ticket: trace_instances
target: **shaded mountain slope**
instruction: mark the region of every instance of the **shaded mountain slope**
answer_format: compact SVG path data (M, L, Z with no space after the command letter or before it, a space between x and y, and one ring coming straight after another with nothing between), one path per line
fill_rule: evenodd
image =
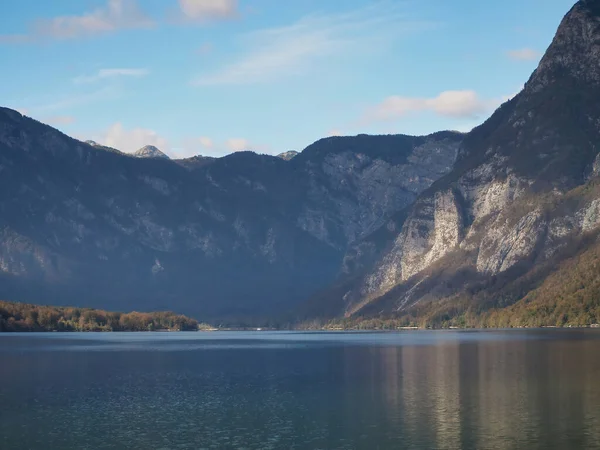
M0 296L14 300L88 306L112 309L174 310L204 318L266 316L288 308L334 278L348 244L378 228L387 218L414 200L419 193L452 168L462 135L450 133L414 138L403 136L360 138L361 146L353 145L353 138L325 140L312 146L315 157L289 160L242 151L219 159L173 161L163 158L137 158L74 140L54 129L3 107L0 114Z

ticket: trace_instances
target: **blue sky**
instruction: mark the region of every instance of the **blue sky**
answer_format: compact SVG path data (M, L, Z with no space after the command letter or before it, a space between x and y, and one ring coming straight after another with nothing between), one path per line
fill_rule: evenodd
M299 150L327 135L384 134L393 133L424 134L443 129L467 131L484 120L500 103L520 90L539 61L573 0L505 0L501 2L472 0L58 0L7 0L0 2L0 56L4 66L0 76L0 105L14 108L80 139L91 139L130 152L148 143L159 147L172 156L220 155L244 149L273 154L289 150Z

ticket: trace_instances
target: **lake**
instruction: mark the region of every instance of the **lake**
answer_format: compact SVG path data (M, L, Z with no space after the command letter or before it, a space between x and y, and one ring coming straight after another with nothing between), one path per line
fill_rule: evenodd
M600 449L600 330L538 330L480 331L406 331L394 333L215 332L211 333L0 334L0 449L347 449Z

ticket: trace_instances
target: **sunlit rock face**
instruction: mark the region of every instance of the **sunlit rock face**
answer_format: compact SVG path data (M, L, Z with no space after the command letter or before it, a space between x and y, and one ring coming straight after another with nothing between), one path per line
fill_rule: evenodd
M198 157L172 161L153 146L144 147L133 156L93 142L80 142L7 108L0 111L0 296L16 300L95 306L121 310L142 309L172 309L185 313L215 317L266 317L286 310L335 278L348 245L378 228L395 213L411 204L422 191L452 169L463 134L446 132L424 137L394 136L365 136L329 138L317 142L290 160L243 151L223 158Z
M360 314L365 312L390 313L417 304L424 299L432 300L433 292L442 292L438 300L462 294L462 288L475 279L484 287L486 281L505 273L518 277L542 263L557 258L587 234L598 231L600 192L597 178L600 174L600 102L600 1L588 0L577 3L564 19L550 47L521 93L503 105L482 125L466 135L460 145L454 169L422 194L396 227L397 233L388 233L388 241L373 247L373 240L368 237L352 245L344 260L360 267L360 271L347 270L344 277L355 276L345 292L332 294L333 302L344 307L339 313ZM370 252L371 266L356 263L358 253L363 259L365 252Z

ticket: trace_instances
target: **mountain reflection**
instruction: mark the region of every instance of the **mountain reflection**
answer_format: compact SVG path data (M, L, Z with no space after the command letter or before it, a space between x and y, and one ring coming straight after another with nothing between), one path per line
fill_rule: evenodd
M379 428L378 435L382 444L402 443L402 448L497 449L537 448L541 449L600 448L600 356L597 342L568 341L552 343L536 340L514 341L506 340L494 342L452 342L429 346L383 347L359 350L352 348L345 351L345 383L353 383L353 388L346 388L345 410L350 411L359 409L364 421L371 421L374 428Z
M529 331L521 333L420 333L357 335L266 335L265 340L238 339L239 333L221 341L200 334L181 340L149 335L126 337L57 338L19 338L21 343L0 340L0 449L5 450L25 448L56 449L113 448L377 449L600 449L600 335L574 331L561 333Z

